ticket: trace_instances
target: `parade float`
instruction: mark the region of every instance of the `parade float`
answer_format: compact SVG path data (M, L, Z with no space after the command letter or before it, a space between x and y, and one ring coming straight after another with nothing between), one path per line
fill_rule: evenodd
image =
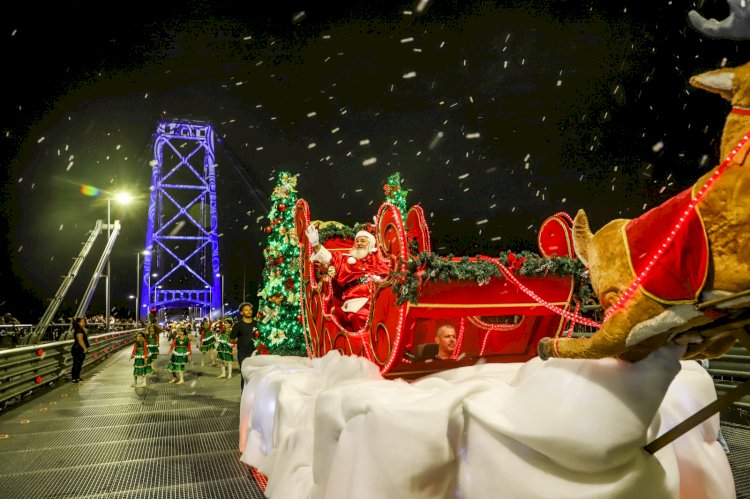
M269 498L542 498L660 498L705 499L737 497L726 453L719 442L719 409L748 391L748 381L718 399L711 375L695 359L721 357L735 341L748 347L748 219L746 162L750 109L750 65L700 75L693 83L731 99L733 108L724 131L721 164L682 196L666 202L678 204L676 215L649 225L668 231L651 250L631 253L620 245L628 240L627 221L618 220L592 235L583 216L577 216L575 246L590 266L592 285L606 311L602 327L589 338L568 338L562 321L585 323L572 308L573 278L545 276L539 283L523 275L510 258L477 257L473 262L491 263L499 273L494 279L430 280L432 270L451 263L418 256L430 247L429 235L418 207L408 212L404 225L398 209L386 203L380 209L374 226L381 252L392 261L391 278L373 287L369 323L358 332L343 329L336 316L337 300L324 275L311 264L301 264L304 294L301 319L306 322L308 357L257 356L241 366L246 382L241 404L240 456L262 479ZM430 340L419 333L418 322L446 318L457 320L463 335L460 352L445 366L428 366L416 356L418 343ZM686 219L699 214L709 242L688 258L669 250ZM660 259L678 258L670 275L698 271L676 298L654 292L664 281L648 279ZM532 317L545 317L548 310L562 317L528 329L518 342L502 334ZM557 249L570 248L570 227L559 214L553 234ZM306 201L297 202L295 218L299 236L311 221ZM547 252L544 226L540 232L540 251ZM513 315L513 321L497 322L488 318ZM302 261L311 254L302 242ZM528 354L536 343L541 357Z
M563 213L549 217L541 226L538 239L541 255L505 253L498 257L442 257L432 253L430 235L421 206L413 206L404 218L397 206L385 202L379 209L373 229L378 241L377 249L391 265L389 278L371 283L370 312L367 324L358 330L350 330L337 312L342 304L327 268L309 260L312 252L304 233L310 223L310 207L303 198L295 205L295 225L300 246L301 306L308 356L321 357L334 349L343 354L362 356L377 365L383 374L392 377L410 377L438 370L473 364L480 360L488 362L523 362L536 355L536 346L541 338L569 334L575 321L594 323L571 313L586 283L579 275L586 271L574 258L569 217ZM434 337L438 322L453 324L457 333L457 346L449 362L434 362ZM331 252L347 251L352 247L353 238L335 230L322 244ZM336 223L326 222L323 226L330 227Z
M700 409L717 401L711 375L695 361L680 361L687 347L672 344L661 347L637 363L616 359L541 359L533 353L540 340L568 337L574 324L597 324L577 314L582 294L575 281L581 276L569 266L574 255L570 219L562 213L546 219L539 229L539 255L505 253L499 257L439 257L430 253L430 238L420 206L411 207L404 223L397 206L382 204L374 225L379 251L392 262L390 278L373 284L369 321L360 331L344 328L336 310L340 303L327 270L312 263L304 234L310 219L307 202L301 198L295 205L295 221L301 252L301 309L309 357L258 355L244 362L241 370L246 382L241 403L240 438L241 461L249 465L269 498L489 498L631 498L636 490L655 498L704 499L735 496L733 475L718 439L719 414L710 414L650 452L644 448L680 425ZM452 360L440 361L420 355L420 345L432 343L436 322L453 319L460 339ZM332 251L347 251L352 238L336 236L322 242ZM464 267L451 273L450 266L462 262ZM327 232L346 235L339 226Z

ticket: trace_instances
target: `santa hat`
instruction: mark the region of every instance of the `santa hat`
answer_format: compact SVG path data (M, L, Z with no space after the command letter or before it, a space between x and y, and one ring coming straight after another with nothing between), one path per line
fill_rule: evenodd
M369 232L364 230L361 230L356 233L355 238L363 237L367 238L370 243L371 247L371 252L373 252L377 251L376 245L377 245L376 239L374 235L373 234Z

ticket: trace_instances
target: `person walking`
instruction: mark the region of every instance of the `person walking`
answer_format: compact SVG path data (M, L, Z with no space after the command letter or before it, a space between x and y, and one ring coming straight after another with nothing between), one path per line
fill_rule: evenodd
M169 383L184 384L184 374L188 360L192 361L192 356L189 333L189 330L181 325L177 327L176 337L172 342L169 352L171 355L169 364L166 369L172 372L172 378Z
M144 388L147 388L147 379L146 377L152 370L149 359L149 346L145 336L142 332L137 332L130 359L134 359L134 382L131 387L138 387L138 378L142 376L144 380L143 384Z
M157 369L156 363L159 353L159 348L160 334L162 329L156 322L152 322L145 328L145 337L148 349L148 363L151 368L150 372L156 373Z
M233 325L229 336L230 340L236 347L238 362L240 370L241 390L244 388L244 379L241 373L241 369L243 360L251 356L255 349L255 345L254 340L259 337L259 332L253 322L253 307L251 303L244 302L239 305L240 320Z
M232 375L234 345L229 336L231 331L232 325L230 320L225 318L217 321L214 325L218 333L217 340L217 355L221 369L221 374L216 378L224 378L231 379Z
M216 344L215 346L216 339L210 323L207 319L204 318L199 327L200 333L200 338L201 364L202 368L205 364L205 360L206 354L210 356L212 366L216 366Z
M71 354L73 358L72 371L72 382L75 383L82 381L80 376L84 360L89 347L87 326L86 328L86 318L81 317L73 319L72 323L73 333L73 344L71 348Z

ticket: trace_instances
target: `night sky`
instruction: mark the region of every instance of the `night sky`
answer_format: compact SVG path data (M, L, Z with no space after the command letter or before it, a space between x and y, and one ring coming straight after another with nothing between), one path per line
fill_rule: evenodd
M585 208L594 230L613 218L632 218L679 192L718 163L719 138L729 104L717 96L689 87L688 78L703 71L745 63L750 57L750 42L711 39L691 28L686 15L691 8L721 20L729 13L725 2L499 1L430 1L420 13L417 2L201 2L124 4L69 2L43 8L28 1L0 19L5 72L0 127L5 234L0 312L10 311L24 322L37 322L98 218L106 220L106 201L79 193L83 183L108 191L127 190L141 195L140 203L112 210L124 226L113 251L112 305L132 307L136 283L136 254L144 246L153 136L159 119L209 120L216 127L221 262L225 279L225 301L235 308L245 295L255 301L265 239L262 229L279 169L299 174L298 195L310 203L312 219L337 220L350 225L372 219L384 197L382 186L389 175L399 171L409 192L406 204L421 204L427 215L435 249L442 254L494 254L506 250L536 250L537 228L551 214ZM100 238L71 288L63 307L74 310L105 243ZM104 303L103 279L88 311L101 313Z

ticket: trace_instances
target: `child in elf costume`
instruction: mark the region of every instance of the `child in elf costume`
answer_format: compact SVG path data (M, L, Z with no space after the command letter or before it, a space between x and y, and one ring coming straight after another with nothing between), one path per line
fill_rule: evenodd
M204 319L199 326L200 336L201 366L205 366L205 357L208 353L211 359L211 366L217 366L216 360L217 356L216 347L216 339L210 323L207 319Z
M134 382L130 387L134 387L138 386L138 378L143 377L144 381L142 386L147 387L147 381L146 377L152 370L149 360L149 353L147 340L142 332L137 332L130 359L134 359Z
M232 375L233 359L233 352L235 346L229 336L230 334L232 325L230 320L222 319L215 324L218 333L217 344L217 354L221 368L221 373L217 378L226 378L231 379Z
M178 327L175 339L172 341L169 352L171 354L170 361L167 368L172 374L172 378L169 383L184 384L184 374L188 360L192 360L192 354L189 335L185 327Z
M148 325L145 330L145 336L148 346L148 362L151 367L151 371L154 373L158 370L155 362L158 358L159 352L159 342L161 327L154 322Z

